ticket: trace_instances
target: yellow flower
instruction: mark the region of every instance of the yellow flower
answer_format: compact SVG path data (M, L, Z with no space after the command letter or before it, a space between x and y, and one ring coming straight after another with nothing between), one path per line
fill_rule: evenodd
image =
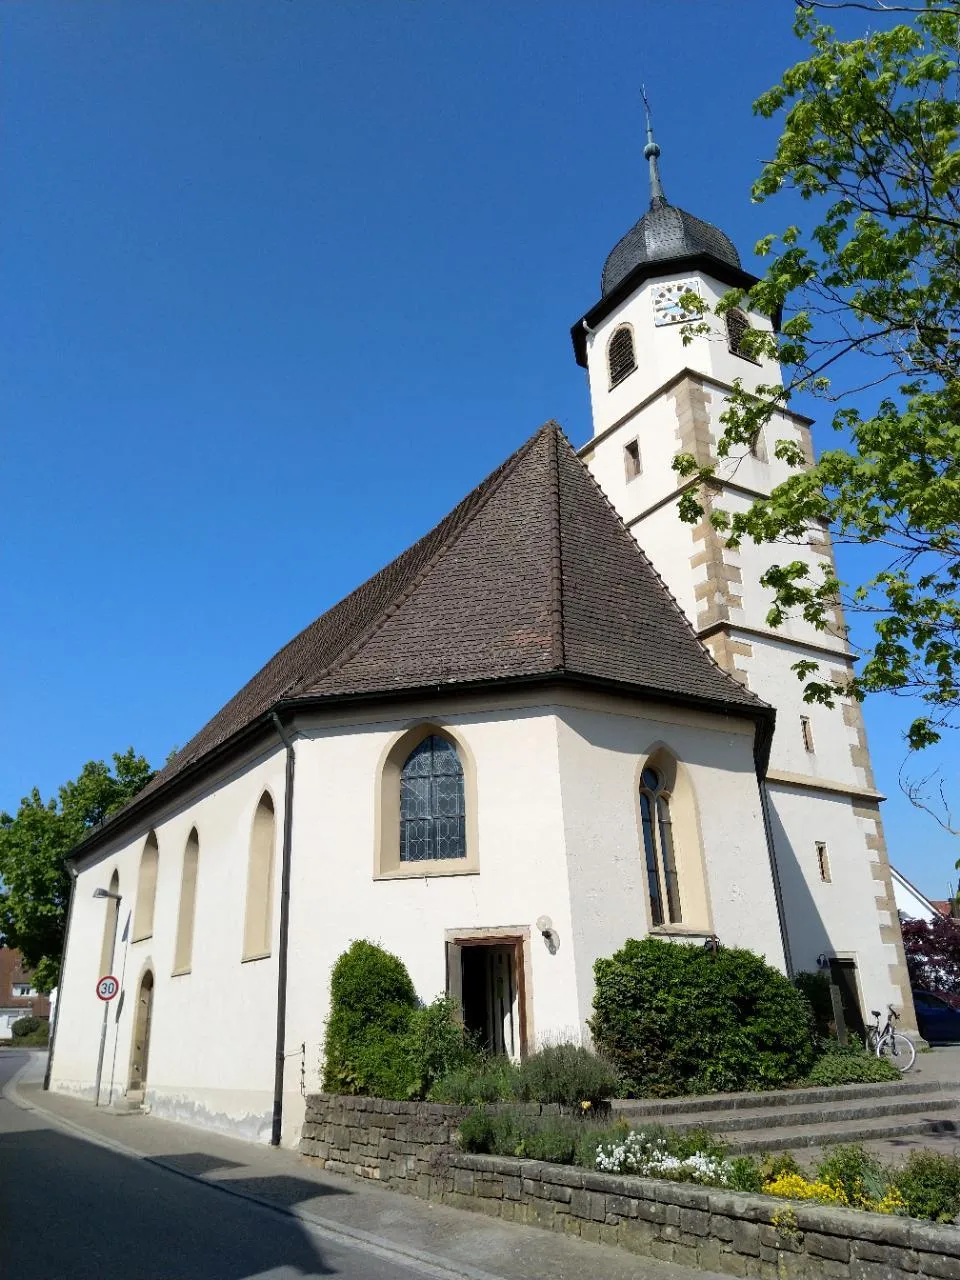
M764 1191L768 1194L789 1199L810 1200L823 1204L844 1206L848 1204L847 1197L841 1188L825 1182L809 1180L799 1173L785 1173L764 1183Z

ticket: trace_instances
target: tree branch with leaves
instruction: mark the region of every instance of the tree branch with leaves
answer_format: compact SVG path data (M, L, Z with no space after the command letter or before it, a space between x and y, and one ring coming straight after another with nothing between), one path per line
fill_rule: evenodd
M772 592L771 627L796 614L825 631L836 600L870 620L869 642L861 646L862 666L846 683L824 678L815 662L796 663L806 700L831 705L837 696L885 691L916 696L926 705L906 731L911 747L927 746L956 724L960 707L960 345L960 103L958 99L959 2L924 6L909 22L844 41L805 4L796 11L795 30L812 52L754 105L762 118L784 117L775 157L766 163L752 193L761 202L788 190L799 194L815 214L806 228L794 225L761 241L756 251L770 261L765 276L749 291L731 290L715 309L719 316L741 304L768 317L788 316L778 330L749 329L742 340L753 359L779 361L783 380L748 388L738 379L721 415L720 459L751 442L804 392L830 403L838 443L811 466L795 438L778 439L773 453L792 473L767 496L733 513L703 499L718 470L682 453L673 468L691 483L680 499L681 518L696 523L706 515L734 548L744 541L803 544L812 530L828 529L837 544L880 549L884 562L851 586L840 581L831 565L799 557L772 566L761 580ZM885 387L883 398L868 411L855 402L874 387ZM687 325L684 340L713 331L709 319Z
M130 749L113 757L113 769L101 760L86 763L77 778L60 786L57 798L44 801L36 788L22 800L16 815L0 812L0 944L19 949L40 991L48 991L57 983L70 891L70 878L64 861L72 848L92 829L131 800L155 775L147 760Z

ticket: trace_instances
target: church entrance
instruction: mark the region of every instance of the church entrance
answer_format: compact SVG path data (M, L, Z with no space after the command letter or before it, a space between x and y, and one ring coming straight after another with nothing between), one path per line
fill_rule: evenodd
M128 1093L143 1093L146 1085L153 998L154 982L152 971L148 969L141 981L135 1012L134 1035Z
M518 1059L526 1052L523 955L522 939L494 935L488 938L476 937L447 943L447 993L460 1005L465 1028L489 1052Z

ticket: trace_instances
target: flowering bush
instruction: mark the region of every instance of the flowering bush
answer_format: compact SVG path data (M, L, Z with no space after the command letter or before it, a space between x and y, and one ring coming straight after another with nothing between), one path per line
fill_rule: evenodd
M700 1183L704 1185L725 1186L729 1184L729 1164L718 1152L716 1143L712 1152L696 1150L686 1155L680 1154L676 1149L678 1140L660 1136L652 1137L632 1129L622 1140L598 1145L596 1153L595 1165L598 1170L613 1173L629 1173L639 1176Z

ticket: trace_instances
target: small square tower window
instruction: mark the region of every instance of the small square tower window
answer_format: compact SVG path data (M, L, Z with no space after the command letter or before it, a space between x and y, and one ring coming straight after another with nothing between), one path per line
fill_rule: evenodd
M824 842L816 842L815 846L819 873L821 881L828 883L832 881L829 858L827 847Z
M800 720L802 738L804 747L807 752L813 753L815 750L811 724L809 717L801 715Z
M642 474L642 466L638 439L633 439L624 446L624 455L625 475L628 482Z

